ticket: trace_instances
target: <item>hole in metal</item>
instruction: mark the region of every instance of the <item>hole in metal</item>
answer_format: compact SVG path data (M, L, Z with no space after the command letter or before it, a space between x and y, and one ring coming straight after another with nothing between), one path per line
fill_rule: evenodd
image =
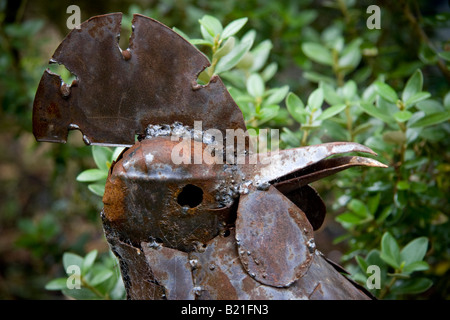
M188 206L191 208L197 207L203 200L203 193L202 189L194 185L190 184L184 186L181 192L178 194L177 201L180 206Z

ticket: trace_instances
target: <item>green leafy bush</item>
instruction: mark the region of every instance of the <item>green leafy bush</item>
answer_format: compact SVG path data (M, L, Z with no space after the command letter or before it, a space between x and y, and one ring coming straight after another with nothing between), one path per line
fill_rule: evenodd
M63 294L74 299L89 300L99 299L102 300L121 300L125 298L125 290L120 273L118 262L114 255L110 252L108 255L103 257L102 261L96 262L98 253L96 249L88 253L85 257L69 252L64 253L63 258L63 265L69 277L62 277L54 279L44 287L48 290L61 290Z

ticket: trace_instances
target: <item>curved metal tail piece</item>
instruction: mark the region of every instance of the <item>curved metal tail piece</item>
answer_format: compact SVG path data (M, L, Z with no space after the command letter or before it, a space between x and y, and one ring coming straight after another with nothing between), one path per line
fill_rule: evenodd
M326 208L319 194L308 184L353 166L387 167L376 160L358 156L331 157L339 154L360 152L376 155L371 149L356 143L339 142L322 144L257 155L256 164L246 160L254 155L245 153L246 162L242 164L231 161L195 166L190 163L176 164L171 156L175 142L165 134L161 137L147 133L156 127L195 129L194 121L202 120L202 130L217 129L225 136L227 129L246 132L243 115L218 76L214 76L206 86L197 85L197 76L209 65L208 58L175 32L155 20L135 14L128 50L121 50L118 44L121 28L122 13L114 13L91 18L69 33L56 50L50 62L62 64L77 77L71 84L64 83L60 76L46 70L39 84L33 107L33 133L38 141L66 143L69 130L81 130L86 144L130 147L112 166L106 183L102 215L104 232L112 250L119 259L128 298L141 299L370 299L370 294L341 275L341 269L327 261L315 247L313 231L318 229L324 221ZM202 153L207 144L200 140ZM195 142L186 150L196 150Z
M78 78L71 84L65 84L58 75L46 70L40 82L35 98L33 110L33 133L38 141L65 142L70 129L79 129L83 134L86 143L113 146L130 146L134 144L136 135L144 135L147 125L171 124L177 121L193 128L194 120L201 118L204 131L210 128L220 129L224 134L226 129L246 129L242 113L229 94L219 77L213 77L207 86L199 86L196 81L198 74L209 65L208 59L198 50L175 32L157 21L135 13L132 23L133 27L128 49L122 51L118 44L121 28L121 12L94 17L81 24L80 29L73 29L58 47L50 62L62 64Z

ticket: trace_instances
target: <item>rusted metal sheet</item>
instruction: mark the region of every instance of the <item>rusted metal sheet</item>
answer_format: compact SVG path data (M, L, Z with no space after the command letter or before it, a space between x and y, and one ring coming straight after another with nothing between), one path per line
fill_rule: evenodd
M113 165L107 181L104 199L104 220L105 230L114 230L115 237L124 238L139 247L150 238L155 239L166 251L144 250L156 282L170 292L174 292L176 283L198 299L212 298L235 299L274 298L278 299L331 298L358 299L369 296L340 274L316 252L313 231L322 225L326 210L322 200L315 190L302 181L326 176L336 171L355 165L382 165L360 157L349 157L324 159L328 154L310 158L308 153L303 153L305 163L310 163L296 171L291 165L285 178L280 175L266 187L260 183L261 176L253 176L266 164L260 163L249 166L247 160L244 165L214 164L173 164L170 158L171 150L180 142L167 136L155 136L138 142L124 153L117 163ZM192 207L180 204L179 196L188 186L193 186L202 191L198 203ZM339 151L368 150L355 144L346 149L341 147ZM178 259L176 272L167 266L171 258ZM324 281L310 277L321 272ZM194 276L194 283L187 281L189 272ZM237 235L235 239L223 235L230 232ZM326 149L337 153L330 143ZM225 253L215 252L217 244ZM181 297L176 293L165 298ZM225 281L232 273L235 278ZM208 146L202 143L202 152ZM194 158L194 147L192 142L191 149ZM188 261L196 261L194 267ZM343 291L333 288L338 285ZM212 272L205 270L205 264Z
M308 272L288 287L277 287L260 283L250 276L241 262L238 254L236 241L235 229L230 229L230 233L225 236L219 235L208 243L204 252L192 251L188 257L197 261L196 268L192 271L194 285L197 289L198 294L197 299L207 299L222 300L226 299L253 300L301 300L309 299L313 300L336 299L351 299L366 300L372 297L363 290L358 288L345 277L337 272L335 268L324 259L318 250L314 249L312 254Z
M119 237L115 234L114 230L108 230L107 225L104 225L105 235L112 251L118 258L123 281L127 292L127 298L135 300L160 300L165 298L165 288L156 282L153 272L147 262L144 252L137 247L121 241Z
M59 76L47 70L42 77L35 98L33 110L33 131L38 141L66 142L68 130L78 129L83 133L85 142L89 144L132 146L135 141L135 135L144 135L148 124L162 124L177 121L193 127L195 120L202 120L203 129L215 128L219 130L245 128L242 114L218 76L213 78L207 86L199 86L196 81L198 74L209 65L207 58L193 46L169 28L150 18L136 14L132 20L133 28L128 49L123 51L118 47L118 38L120 34L121 12L91 18L69 33L54 53L51 62L62 64L77 77L75 83L65 85Z
M232 221L230 206L220 206L220 201L224 195L228 196L228 190L222 190L226 185L226 181L232 180L229 171L221 164L203 165L183 164L175 165L171 160L171 150L179 142L171 141L170 137L156 137L141 141L124 153L122 157L112 168L106 186L107 190L103 198L105 219L104 223L115 230L123 238L127 239L137 246L143 241L148 241L149 237L160 239L165 246L185 251L193 250L198 243L205 243L214 237ZM191 187L199 191L198 198L198 204L192 207L187 204L180 204L180 197L187 187L189 196L196 195L189 191Z
M319 229L323 223L326 213L326 207L323 201L320 196L312 186L306 185L298 188L289 192L285 192L284 195L305 213L306 216L314 231ZM277 190L281 191L280 190L277 185Z
M213 77L207 86L199 86L195 78L208 64L207 59L196 49L170 29L156 21L140 15L134 15L130 47L123 51L118 47L117 37L120 31L121 13L93 17L70 33L57 49L51 61L64 65L78 77L71 85L63 83L59 76L46 70L37 90L33 111L33 131L38 141L66 142L68 130L81 129L86 144L117 145L130 146L111 167L106 184L102 220L107 240L120 262L122 275L129 299L366 299L372 297L363 289L340 274L341 269L327 261L315 247L313 231L321 227L326 211L323 201L309 183L354 166L386 167L376 160L357 156L328 158L335 155L354 152L375 153L368 148L356 143L337 142L260 154L252 161L254 155L247 153L228 156L223 145L218 158L211 155L198 161L197 156L216 144L206 136L205 130L245 129L242 113L231 98L219 77ZM196 120L202 120L202 132L192 128ZM180 145L183 152L182 161L174 161L173 154L180 155ZM244 163L231 160L243 155Z
M287 287L306 273L310 265L312 250L310 250L313 240L313 230L304 213L272 186L267 191L255 190L246 195L242 195L239 201L238 213L236 223L236 238L240 260L249 274L256 280L265 284L277 287Z
M275 184L290 178L290 176L303 169L319 162L333 155L355 152L361 152L376 155L371 149L360 144L351 142L335 142L331 143L326 143L291 149L282 150L274 153L270 152L258 155L259 165L256 166L251 164L245 166L243 170L249 173L252 179ZM373 159L372 165L384 167L386 166Z
M165 291L165 298L172 300L195 300L195 294L192 279L191 269L195 267L196 261L188 259L188 254L184 252L162 246L155 241L149 243L142 242L141 245L142 249L151 270L160 285L164 287Z
M284 193L290 192L308 184L334 174L346 169L357 166L378 167L387 167L374 159L355 156L346 156L344 157L334 158L328 159L324 159L312 165L310 165L280 180L274 182L278 190Z

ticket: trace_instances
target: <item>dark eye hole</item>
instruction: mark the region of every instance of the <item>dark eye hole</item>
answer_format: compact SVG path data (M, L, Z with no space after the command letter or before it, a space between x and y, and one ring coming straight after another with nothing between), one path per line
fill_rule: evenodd
M202 202L203 198L203 193L202 189L194 185L189 184L185 186L184 186L181 192L178 194L177 201L180 206L188 206L191 208L193 208L197 206Z

